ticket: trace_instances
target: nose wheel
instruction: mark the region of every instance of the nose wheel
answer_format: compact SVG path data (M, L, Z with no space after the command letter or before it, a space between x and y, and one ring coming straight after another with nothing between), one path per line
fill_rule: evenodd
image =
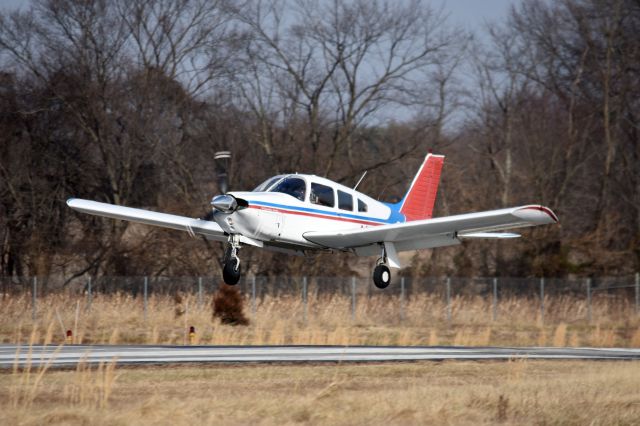
M238 256L238 252L241 247L236 234L229 237L229 241L223 262L223 279L226 284L230 285L234 285L238 283L241 275L240 259Z
M238 283L241 275L241 271L239 259L230 259L224 264L223 271L223 279L226 284L230 285L234 285Z

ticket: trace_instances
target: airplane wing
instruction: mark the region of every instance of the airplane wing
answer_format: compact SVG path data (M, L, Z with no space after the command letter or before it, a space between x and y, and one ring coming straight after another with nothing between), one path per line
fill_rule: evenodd
M204 236L208 239L220 241L226 241L227 237L224 232L217 223L204 220L134 208L127 207L87 200L71 198L67 201L67 205L73 209L82 212L94 215L168 228L189 232L192 235L198 234Z
M459 244L461 238L516 238L517 234L497 232L508 229L558 223L558 217L548 208L536 205L529 205L519 207L465 214L379 226L363 229L356 229L338 232L316 231L304 233L304 237L309 241L332 249L354 249L358 255L373 255L381 253L379 244L384 244L392 267L395 262L391 258L395 252Z

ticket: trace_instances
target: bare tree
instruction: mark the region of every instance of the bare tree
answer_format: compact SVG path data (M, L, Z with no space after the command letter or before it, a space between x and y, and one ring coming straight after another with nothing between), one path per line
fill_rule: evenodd
M105 200L119 204L155 204L155 200L148 195L156 192L160 177L156 172L169 157L165 154L186 138L195 96L206 87L210 88L222 61L220 45L226 33L218 3L193 1L179 2L146 1L142 2L62 1L43 1L35 1L29 10L1 17L0 26L0 45L13 70L49 95L49 103L40 106L62 112L81 152L74 161L86 161L84 174L96 176L65 188L72 194ZM124 249L122 238L127 228L127 222L109 222L109 232L103 240L113 260L119 257L113 253ZM57 201L62 202L66 196L60 194ZM52 147L60 142L48 140ZM96 222L85 220L87 226Z
M339 154L345 156L349 168L354 168L356 153L361 153L362 141L356 140L357 131L361 126L378 122L384 118L384 109L393 105L409 108L417 104L413 95L424 82L419 71L442 66L445 51L459 49L461 38L446 30L442 14L417 0L399 5L380 2L356 1L351 2L289 1L251 1L233 14L246 28L245 49L238 70L248 70L246 74L239 73L234 76L240 96L263 124L267 121L269 111L278 123L294 125L304 116L304 135L284 140L308 145L309 157L305 164L327 176L334 171ZM269 137L273 132L263 125L257 140L269 155L275 150Z

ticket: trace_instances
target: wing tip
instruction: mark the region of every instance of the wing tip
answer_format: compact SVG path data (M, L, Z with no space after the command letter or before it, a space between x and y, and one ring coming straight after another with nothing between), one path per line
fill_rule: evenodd
M516 208L516 212L531 211L531 210L541 212L543 213L555 223L558 224L560 223L558 218L556 214L550 209L544 206L540 205L527 205L529 206L524 206L517 209ZM540 217L530 217L534 220Z

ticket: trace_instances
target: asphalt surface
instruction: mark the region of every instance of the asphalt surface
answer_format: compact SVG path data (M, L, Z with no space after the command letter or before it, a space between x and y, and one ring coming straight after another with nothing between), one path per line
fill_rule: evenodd
M439 347L355 346L350 347L338 346L190 346L100 345L28 346L1 344L0 349L0 368L12 368L17 362L21 367L30 364L36 366L49 363L50 367L72 367L81 361L89 363L109 362L116 358L118 364L168 364L203 363L272 363L359 362L386 362L432 360L487 360L532 359L630 360L640 360L640 349L614 348L559 348L539 347L517 348L491 347Z

